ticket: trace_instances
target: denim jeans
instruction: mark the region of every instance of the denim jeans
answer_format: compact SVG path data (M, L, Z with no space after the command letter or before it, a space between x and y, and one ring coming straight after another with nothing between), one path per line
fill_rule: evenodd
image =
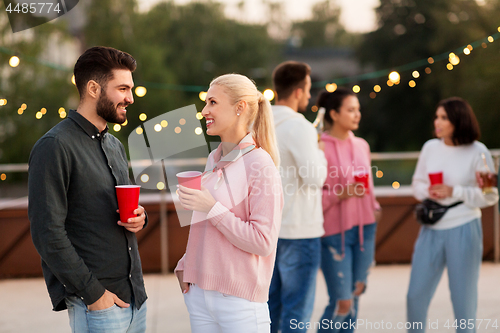
M68 312L72 333L142 333L146 331L146 315L147 309L146 302L142 304L141 308L138 310L133 301L128 308L120 308L115 303L111 308L94 311L89 311L85 303L79 297L71 296L66 298L66 304L68 308Z
M282 333L293 332L306 332L306 329L301 330L296 328L301 323L305 323L309 322L312 312L314 304L317 272L319 268L321 255L320 253L321 245L320 238L314 238L310 239L278 239L275 267L270 287L269 301L268 301L271 319L271 332L276 333L280 330Z
M358 298L353 295L357 282L366 283L369 270L374 261L375 247L376 223L363 225L363 233L364 237L363 248L361 248L359 234L359 227L357 226L344 232L344 257L342 257L342 234L336 234L322 238L322 247L321 266L325 279L329 296L329 302L321 319L322 324L326 322L331 323L328 325L321 325L318 331L331 332L354 332L352 323L356 322L357 318L358 304ZM338 315L337 304L338 300L352 300L351 311L346 315Z
M206 290L199 288L196 284L191 284L188 292L184 294L184 298L190 317L191 333L270 333L270 320L268 306L267 302L262 303L254 302L238 297L221 293L213 290Z
M422 226L414 249L409 289L407 296L407 319L414 327L407 332L425 332L428 308L442 275L444 268L447 267L450 293L454 312L458 325L457 332L465 332L472 333L476 332L475 328L467 327L470 319L475 324L478 294L478 281L483 249L481 219L475 219L468 223L451 229L435 230ZM422 323L418 328L412 323ZM460 328L461 321L467 323Z

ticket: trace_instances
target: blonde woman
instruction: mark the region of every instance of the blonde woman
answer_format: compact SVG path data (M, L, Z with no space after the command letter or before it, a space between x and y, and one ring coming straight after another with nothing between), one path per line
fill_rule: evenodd
M201 191L179 186L178 194L183 208L194 211L186 252L175 269L190 316L192 333L232 332L270 332L270 318L267 304L269 287L273 271L283 203L283 199L280 176L277 169L279 163L270 104L256 88L254 83L246 77L238 74L229 74L218 77L211 82L206 98L206 105L202 112L207 124L207 134L220 136L222 143L208 157Z

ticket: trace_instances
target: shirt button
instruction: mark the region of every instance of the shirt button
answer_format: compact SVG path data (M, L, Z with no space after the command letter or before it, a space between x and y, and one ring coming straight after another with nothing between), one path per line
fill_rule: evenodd
M95 136L93 134L92 139L95 139Z
M100 137L100 134L97 134L97 137Z
M132 277L130 273L129 276L130 279Z
M129 247L129 251L133 250L131 249L133 248Z
M112 167L113 166L109 165L110 169L112 169Z
M84 300L84 297L81 297L82 300Z

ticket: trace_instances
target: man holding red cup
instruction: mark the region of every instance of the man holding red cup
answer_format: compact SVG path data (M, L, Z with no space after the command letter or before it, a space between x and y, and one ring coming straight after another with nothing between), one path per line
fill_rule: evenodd
M33 242L42 259L42 267L48 290L55 311L68 309L72 332L126 332L133 333L146 332L146 296L137 241L135 233L143 229L146 223L145 209L136 203L133 216L120 222L115 185L130 185L127 159L123 145L108 130L107 122L120 124L126 121L126 107L133 102L132 90L134 85L132 75L136 67L136 60L127 53L108 47L93 47L80 56L74 68L75 81L80 95L80 102L77 110L70 110L67 118L47 132L33 147L29 162L29 205L28 212Z

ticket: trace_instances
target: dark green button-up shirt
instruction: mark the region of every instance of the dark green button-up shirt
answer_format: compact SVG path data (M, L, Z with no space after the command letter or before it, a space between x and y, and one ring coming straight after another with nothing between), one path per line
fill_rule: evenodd
M128 163L123 145L112 135L107 132L107 127L102 133L85 118L74 110L70 110L68 118L62 121L43 136L33 147L29 162L29 205L28 212L33 242L42 259L42 268L54 310L58 311L66 308L65 297L69 295L77 295L88 305L93 303L101 297L106 289L114 293L125 302L130 303L133 295L136 305L140 308L147 298L144 285L136 235L117 224L119 217L115 185L129 184Z

